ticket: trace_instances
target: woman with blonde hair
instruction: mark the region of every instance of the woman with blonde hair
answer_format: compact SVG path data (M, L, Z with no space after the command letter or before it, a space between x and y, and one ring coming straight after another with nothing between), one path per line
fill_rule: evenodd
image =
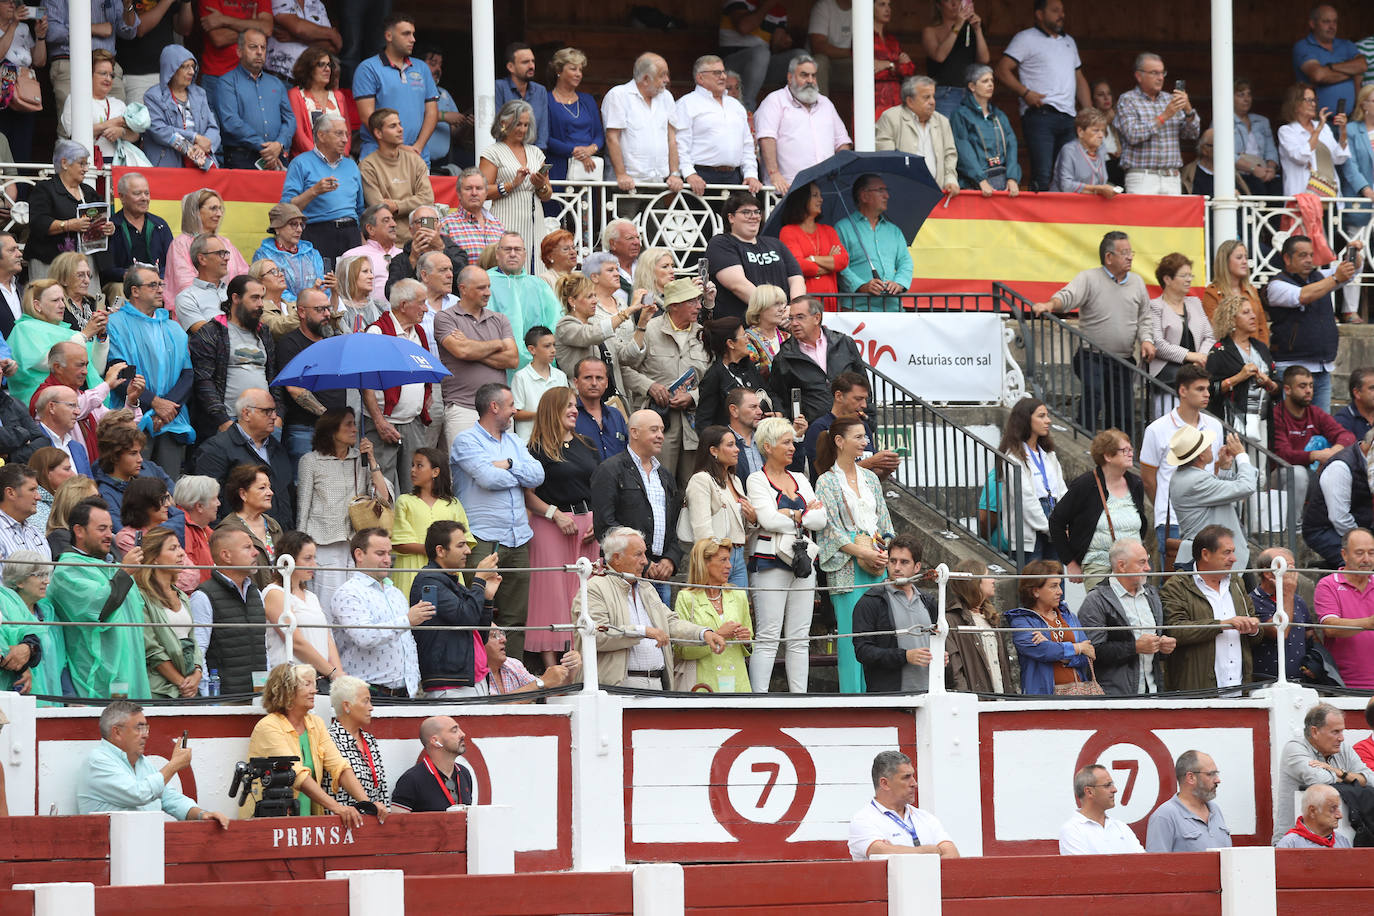
M128 619L141 620L154 625L143 630L150 695L155 697L188 699L197 695L204 669L204 656L192 636L192 617L188 596L177 586L178 568L186 563L185 552L172 529L159 526L148 529L142 538L143 565L137 566L131 576L136 588L130 590L127 601L132 603Z
M105 332L108 319L108 311L102 295L97 288L92 295L91 283L95 273L90 259L84 253L69 251L58 255L51 263L48 276L62 286L65 293L66 304L63 319L72 329L97 335Z
M28 283L22 298L22 313L6 339L18 368L7 383L11 395L27 408L38 387L50 373L48 354L55 344L69 341L85 347L88 359L87 386L93 388L100 384L109 342L97 342L98 332L94 322L84 330L74 330L64 320L66 301L64 288L53 278L45 278Z
M544 232L544 215L539 203L553 198L553 190L542 170L545 160L544 152L536 145L537 138L533 110L529 103L516 99L503 105L490 127L494 142L480 152L479 167L488 187L487 199L492 201L492 213L507 230L519 233L531 254L539 251Z
M326 778L356 801L369 801L368 795L331 737L324 722L312 712L317 691L315 669L308 665L282 663L270 670L261 698L265 715L252 730L248 752L250 757L288 756L298 758L292 767L300 817L328 812L337 815L346 827L362 827L362 813L355 807L340 802L321 787ZM261 784L255 781L251 798L239 810L239 818L251 818L261 794ZM383 820L388 812L384 806L378 805L378 818Z
M1207 409L1247 436L1262 442L1267 440L1265 428L1275 398L1281 391L1281 383L1270 349L1259 337L1259 322L1253 305L1247 298L1233 294L1222 299L1213 316L1213 324L1218 343L1209 352L1206 368L1212 381L1212 396Z
M72 547L72 540L68 517L71 511L80 501L99 496L97 484L92 478L84 475L75 475L62 483L54 493L52 507L48 517L45 532L49 543L51 555L55 558Z
M189 287L198 273L190 260L190 245L197 235L203 233L213 233L229 250L227 277L231 278L248 272L248 263L228 238L218 233L226 210L224 200L217 191L209 188L201 188L182 197L180 234L175 237L167 253L163 295L165 306L171 316L175 316L175 296Z
M949 657L946 667L947 688L957 691L1000 694L1011 692L1010 662L1006 646L999 633L991 629L1001 625L1001 619L994 602L995 580L987 577L988 569L981 561L971 558L962 561L953 567L952 572L968 574L964 577L951 577L947 586L946 621L950 629L946 646Z
M1212 262L1212 279L1201 295L1203 309L1209 320L1215 321L1215 312L1220 302L1229 296L1238 295L1250 302L1256 318L1256 338L1268 348L1270 337L1269 322L1259 294L1251 281L1247 250L1243 242L1231 238L1219 244ZM1226 335L1218 331L1215 336L1218 341Z
M713 693L751 693L747 659L748 647L733 641L751 639L752 624L747 594L743 589L732 587L730 577L733 548L729 538L706 537L698 540L690 547L688 581L694 586L681 589L676 597L675 612L679 618L714 631L728 642L721 654L715 654L708 646L674 645L675 683L691 691L700 686Z
M642 345L644 316L652 316L652 309L641 306L619 308L612 316L599 309L595 283L585 274L574 272L559 279L554 290L565 312L554 327L556 362L571 378L579 361L588 358L600 359L607 367L607 388L603 396L603 403L614 396L623 399L629 394L622 377L621 368L622 354L628 346ZM625 327L633 329L630 335L622 337L619 330Z
M642 302L645 292L649 297L649 303L655 310L662 305L665 286L676 277L676 262L673 254L668 248L652 247L643 251L636 263L632 278L630 301L633 305Z
M264 308L261 320L271 331L277 340L299 327L294 301L286 300L287 287L284 270L274 261L267 258L259 258L252 263L249 269L249 275L263 284L266 291L264 298Z
M605 143L605 139L599 104L593 96L579 90L587 63L587 56L577 48L566 47L557 51L549 62L549 69L555 83L549 91L548 117L549 123L548 149L551 157L549 179L566 180L574 161L580 164L584 179L601 180L600 168L594 169L593 157L597 157Z
M769 375L772 361L784 341L791 335L786 332L788 300L788 294L778 286L765 284L756 287L750 298L745 317L745 327L749 342L749 354L761 376L766 380Z
M529 452L544 468L544 483L525 492L525 505L529 512L533 537L530 543L530 565L534 567L560 567L576 563L581 556L595 562L600 550L593 537L590 480L601 458L595 445L575 430L578 414L577 401L571 389L564 387L547 390L540 399L528 445ZM577 589L577 580L564 573L532 572L530 576L529 626L565 623ZM525 650L542 652L545 666L557 665L559 656L570 648L569 632L533 631L526 634Z
M358 333L380 318L382 313L389 310L389 304L373 296L374 284L373 269L370 259L365 256L355 256L340 259L337 266L338 282L331 296L336 314L332 320L335 327L342 333Z

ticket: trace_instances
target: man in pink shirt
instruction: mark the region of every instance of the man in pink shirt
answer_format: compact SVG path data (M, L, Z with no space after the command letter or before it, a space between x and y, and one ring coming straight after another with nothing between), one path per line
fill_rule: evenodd
M831 101L820 94L817 84L815 60L808 55L793 57L789 67L786 86L769 94L758 108L755 121L760 153L766 173L779 194L786 194L797 173L827 159L840 149L851 149L853 144Z
M1314 600L1316 616L1323 629L1328 647L1347 688L1374 689L1374 631L1374 582L1370 581L1374 568L1374 533L1358 526L1345 535L1342 548L1343 567L1340 571L1324 578L1316 586Z
M379 202L367 208L362 215L362 227L365 240L362 245L349 249L342 254L341 258L364 256L371 262L373 277L373 297L385 301L387 297L385 293L389 263L404 250L397 245L397 226L394 212L384 203Z

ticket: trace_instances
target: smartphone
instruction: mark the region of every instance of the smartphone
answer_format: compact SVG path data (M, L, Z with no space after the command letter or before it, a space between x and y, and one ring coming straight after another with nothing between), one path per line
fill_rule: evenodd
M132 365L127 365L118 372L118 378L122 380L132 380L137 373L136 367Z
M184 729L181 741L181 745L180 745L183 749L187 747L188 737L188 731Z
M135 536L135 546L141 546L143 536L143 532L137 532Z
M790 392L792 415L793 419L802 415L801 410L802 401L800 388L793 387Z
M1348 262L1354 263L1358 255L1358 251L1352 247L1348 247L1343 251L1342 259Z
M1174 89L1177 92L1183 93L1186 92L1186 80L1180 79L1176 80Z
M539 174L546 176L550 171L551 167L551 163L546 160L539 170Z
M704 254L697 262L697 270L698 278L703 285L709 280L709 264Z
M416 221L417 226L421 228L432 229L437 229L438 225L438 217L420 217Z
M1337 100L1336 114L1340 115L1346 113L1347 101L1344 97Z
M421 590L421 601L428 602L432 605L437 606L437 587L433 585L424 585Z

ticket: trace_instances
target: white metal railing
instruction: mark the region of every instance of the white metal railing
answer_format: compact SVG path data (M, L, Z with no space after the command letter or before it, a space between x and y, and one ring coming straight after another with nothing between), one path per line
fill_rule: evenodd
M1245 245L1250 261L1252 282L1260 288L1282 270L1281 248L1284 240L1292 234L1307 234L1291 197L1244 196L1237 198L1238 237ZM1328 245L1339 257L1351 241L1360 240L1368 251L1374 202L1358 197L1323 199L1323 234ZM1213 233L1219 231L1214 219L1226 218L1224 212L1218 211L1216 202L1208 197L1206 226L1208 238L1206 246L1207 266L1205 277L1212 277L1212 259L1214 254ZM1365 269L1353 281L1358 287L1374 286L1374 277ZM1354 205L1362 209L1363 225L1356 225Z

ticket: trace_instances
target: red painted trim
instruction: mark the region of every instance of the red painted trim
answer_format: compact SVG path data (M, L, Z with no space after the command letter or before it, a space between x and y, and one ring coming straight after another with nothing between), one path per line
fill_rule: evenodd
M101 916L145 916L149 913L190 911L200 916L240 916L244 913L289 913L293 916L337 916L348 911L348 883L341 880L315 880L288 882L246 882L228 886L221 884L191 884L156 886L102 887L96 889L96 912Z
M634 775L633 733L638 730L737 729L736 735L749 736L786 751L800 746L785 733L773 740L759 737L790 728L831 728L896 727L901 749L915 760L916 730L913 709L848 709L838 707L794 709L685 709L663 710L626 708L624 715L623 736L626 825L625 834L627 858L638 861L713 862L753 862L775 860L849 860L846 841L785 842L792 830L731 817L725 827L742 840L734 843L637 843L632 840L631 813L633 809ZM788 814L799 823L811 806L809 799L802 809ZM799 791L799 796L815 792L813 783ZM723 746L719 756L732 753L731 746ZM798 765L799 776L805 772L804 765ZM714 783L718 768L711 768ZM739 743L730 738L725 744Z
M1113 709L1102 717L1084 719L1092 714L1087 710L1010 710L980 709L979 727L984 855L1010 856L1045 855L1057 853L1057 840L999 841L995 835L994 736L999 731L1051 730L1083 730L1086 722L1094 724L1107 738L1120 733L1120 740L1130 741L1129 735L1121 733L1194 728L1250 728L1254 735L1252 765L1254 774L1256 825L1255 833L1232 836L1235 845L1268 845L1272 835L1272 783L1268 755L1270 739L1267 710L1262 709ZM1130 825L1143 844L1149 815ZM1065 773L1061 784L1063 791L1071 798L1072 773Z
M884 862L848 862L740 864L691 866L685 869L685 902L687 907L735 907L743 900L748 900L752 906L797 906L811 904L850 904L858 902L885 902L887 898L887 870Z
M509 876L409 877L405 880L406 910L413 913L460 912L465 916L553 916L566 913L633 914L632 877L629 872L601 873L526 874L513 881Z
M1115 856L1077 856L1072 859L1071 879L1066 884L1065 857L1054 856L999 857L993 866L986 858L970 858L942 861L941 866L941 889L945 898L1000 898L1064 894L1071 886L1073 894L1220 893L1220 855L1214 852L1134 855L1129 858L1129 868L1123 867L1123 859Z

